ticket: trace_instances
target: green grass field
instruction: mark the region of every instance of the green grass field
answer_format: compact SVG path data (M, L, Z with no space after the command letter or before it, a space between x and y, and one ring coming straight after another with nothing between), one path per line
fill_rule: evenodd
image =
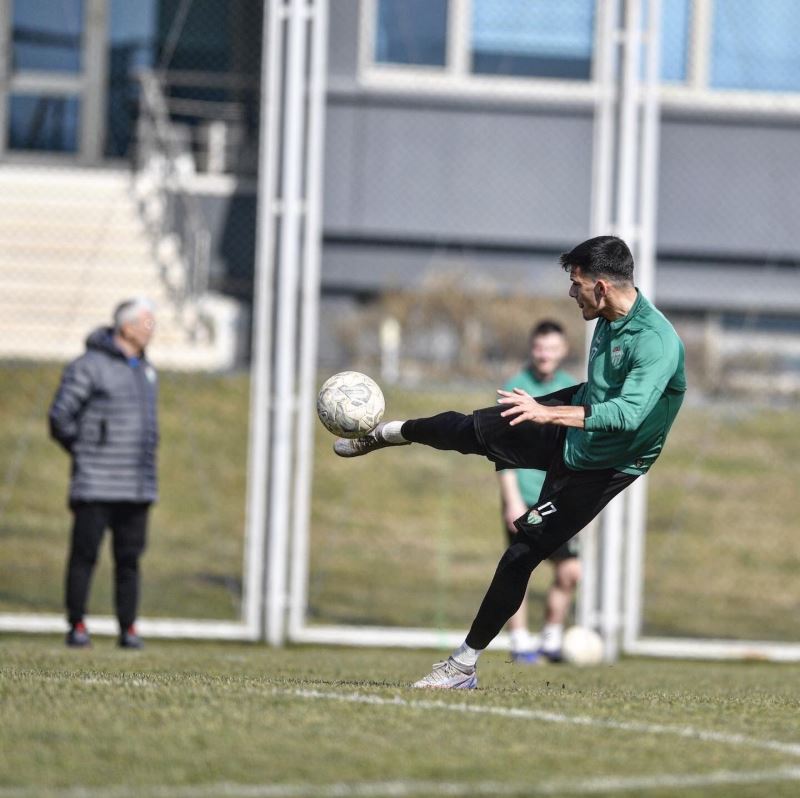
M5 798L187 798L215 796L333 796L626 795L790 798L800 791L800 711L798 667L760 664L710 664L630 660L597 668L511 666L500 653L485 654L479 666L481 683L477 691L434 693L410 689L408 683L430 669L430 652L302 648L271 650L258 646L153 642L142 652L124 652L99 639L91 651L67 651L59 639L0 637L0 797Z
M798 629L800 550L796 542L796 520L800 513L800 438L790 433L800 422L797 411L740 406L688 406L680 414L665 452L650 476L644 624L648 633L796 641ZM482 460L415 447L342 462L330 450L332 437L318 424L314 469L309 614L313 623L363 623L461 628L470 620L502 550L496 483L491 467ZM249 381L246 374L208 376L162 374L161 500L153 512L149 548L144 561L143 614L153 617L238 618L242 569ZM60 612L69 519L65 505L69 461L47 437L45 413L59 376L59 367L5 363L0 370L0 417L10 420L0 427L0 611ZM387 390L388 413L402 418L451 408L466 410L492 401L492 388L451 388L424 391ZM97 615L111 611L111 572L107 547L94 582L91 609ZM536 572L531 592L540 597L550 578L546 568Z
M479 691L443 695L411 690L408 684L429 670L436 652L385 651L150 641L144 653L122 652L100 637L91 651L67 651L60 638L0 636L0 798L139 798L485 795L797 796L800 790L800 667L762 663L718 664L631 660L596 668L514 666L494 652L481 660ZM650 480L645 619L648 633L797 640L800 554L796 540L799 447L796 410L687 405ZM345 463L331 455L331 437L319 427L316 435L309 614L313 623L362 623L463 628L469 623L502 549L495 479L486 462L414 447ZM154 513L144 570L143 615L234 619L238 616L242 573L248 376L164 375L162 381L162 499ZM66 509L67 459L46 437L45 411L60 374L57 367L5 364L0 374L0 612L60 612L68 523ZM491 402L491 387L485 388L387 391L389 413L401 417ZM111 575L107 548L95 581L90 611L109 615ZM531 592L538 599L548 584L547 568L536 573Z

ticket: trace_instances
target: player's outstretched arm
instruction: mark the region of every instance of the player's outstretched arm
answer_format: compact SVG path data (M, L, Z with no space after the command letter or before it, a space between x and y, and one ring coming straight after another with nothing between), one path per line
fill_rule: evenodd
M510 418L510 426L514 426L525 421L529 421L539 424L552 424L571 427L584 428L585 410L582 405L574 406L547 406L539 403L522 389L516 388L512 391L498 390L498 404L507 405L507 410L502 412L501 416Z

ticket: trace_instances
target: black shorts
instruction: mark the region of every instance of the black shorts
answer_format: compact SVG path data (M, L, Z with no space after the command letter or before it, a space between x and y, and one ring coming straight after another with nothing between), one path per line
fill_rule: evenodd
M564 462L563 454L566 426L542 425L527 422L511 427L508 418L500 417L505 408L500 405L475 411L473 417L475 433L488 459L494 462L497 470L509 468L533 468L547 471L538 503L514 523L517 529L544 559L551 558L569 541L594 519L610 500L636 479L637 475L624 473L612 468L585 470L570 469ZM577 387L543 397L550 404L566 405Z
M578 539L577 536L572 538L563 544L547 558L554 564L562 562L569 559L578 558L580 555ZM504 530L506 534L508 544L511 545L514 541L516 534L511 532L504 525Z

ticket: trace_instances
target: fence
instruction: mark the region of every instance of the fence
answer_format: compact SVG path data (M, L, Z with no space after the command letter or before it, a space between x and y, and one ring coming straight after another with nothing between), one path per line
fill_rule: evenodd
M525 363L528 328L543 316L561 320L572 343L568 371L583 379L584 326L570 301L558 254L608 224L646 253L650 250L642 220L652 213L656 271L650 292L686 341L690 391L663 455L648 481L642 585L630 565L618 575L641 608L628 628L628 650L702 651L674 641L765 641L783 646L716 647L718 651L791 656L797 636L795 505L800 281L794 219L798 198L797 127L800 111L796 42L800 19L794 3L774 2L765 14L743 0L652 3L370 0L338 3L328 28L323 171L316 169L308 118L282 114L289 95L299 108L321 110L319 73L310 92L311 58L297 58L294 88L280 86L289 61L278 57L258 103L262 19L254 4L174 2L127 40L119 33L126 5L108 1L110 64L119 56L159 77L172 129L184 130L180 195L195 209L176 214L174 254L201 252L190 238L208 232L208 257L178 293L204 300L188 320L164 278L164 245L152 247L127 171L107 159L86 170L80 136L36 136L21 90L44 92L42 75L12 74L0 122L11 130L2 143L2 291L3 453L0 457L3 612L58 612L69 520L64 508L68 464L46 439L45 412L64 362L80 354L84 338L126 295L149 293L159 304L159 328L151 356L162 372L162 499L154 514L143 596L146 616L217 619L235 636L259 634L260 596L242 599L262 575L256 529L295 535L291 562L274 550L268 612L279 641L288 600L293 639L357 640L448 645L471 619L504 545L496 483L486 464L411 448L347 463L333 459L330 436L313 423L313 382L343 368L359 368L384 382L391 416L405 417L490 404L498 382ZM638 92L626 112L618 39L607 34L635 14L633 31L659 20L658 125L647 127ZM281 513L265 503L266 468L248 485L248 456L265 458L266 425L287 444L271 473L301 475L313 464L311 484L285 477ZM108 156L133 155L134 126L121 124L121 97L140 99L130 69L111 83ZM320 335L299 309L303 298L314 305L313 282L282 282L286 265L314 267L317 222L307 216L321 200ZM273 110L269 194L256 211L254 176L260 108ZM62 124L66 133L95 83L63 78L58 91L72 93ZM305 17L278 46L311 54L312 26ZM659 153L653 183L615 180L624 170L641 175L646 150ZM263 312L251 355L246 315L260 291ZM108 611L110 574L99 572L92 610ZM603 137L628 113L642 123L633 136ZM628 40L631 86L647 62ZM550 580L546 567L535 574L531 595L540 600ZM282 25L303 5L270 3ZM247 527L256 548L242 576ZM280 364L270 335L280 330L285 348ZM59 146L72 161L41 161ZM302 386L295 346L303 338ZM15 51L16 64L30 64L31 52ZM615 212L627 191L627 217ZM608 618L621 624L621 605Z

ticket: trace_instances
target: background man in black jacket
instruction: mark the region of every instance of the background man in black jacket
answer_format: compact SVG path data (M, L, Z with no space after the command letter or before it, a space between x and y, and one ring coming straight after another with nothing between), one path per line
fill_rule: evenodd
M115 605L120 627L119 646L138 649L143 645L134 628L139 596L139 559L145 547L148 515L151 503L157 499L156 451L158 442L157 401L157 374L144 353L155 329L154 307L147 299L139 298L123 302L114 311L114 326L98 328L86 339L86 353L67 365L49 412L50 434L70 453L72 464L69 503L73 516L72 538L66 577L66 606L70 628L66 640L68 646L85 647L91 643L84 619L92 575L105 529L112 530L115 567Z

